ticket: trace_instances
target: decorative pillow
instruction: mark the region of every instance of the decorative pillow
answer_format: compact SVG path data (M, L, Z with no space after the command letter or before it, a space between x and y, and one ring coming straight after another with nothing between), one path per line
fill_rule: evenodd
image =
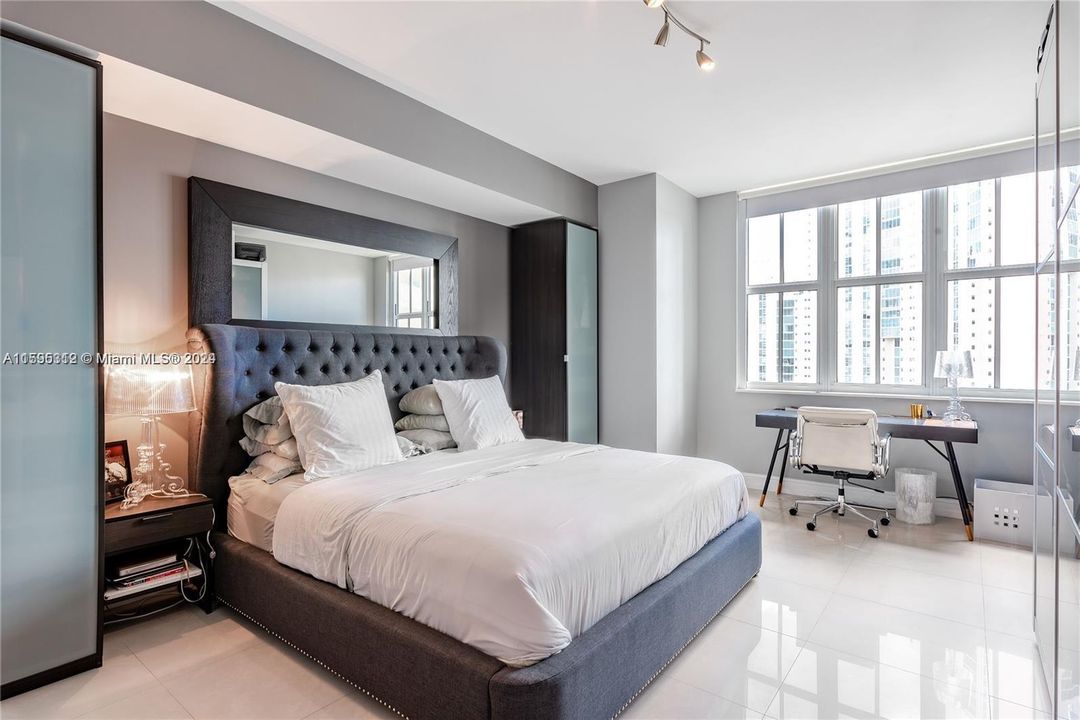
M299 460L299 452L295 437L292 437L276 445L268 445L256 441L246 436L240 440L240 445L250 456L255 457L268 453L274 454L286 459L293 460Z
M404 438L428 449L428 451L436 451L444 449L457 447L451 433L428 429L403 430L397 434L399 438Z
M273 453L269 452L257 455L245 472L262 480L267 484L272 484L286 477L302 471L302 466L298 460L291 460Z
M441 401L433 385L425 385L409 391L400 401L399 406L400 410L406 413L421 415L443 415L443 409Z
M434 380L433 384L440 398L453 438L461 450L479 449L524 440L523 434L508 404L503 386L497 375L483 379L472 379L448 381Z
M364 378L353 382L319 386L305 386L276 383L275 388L282 399L298 445L300 461L305 469L305 480L310 482L403 460L403 456L396 440L380 371L376 371Z
M288 416L285 412L280 398L275 396L257 404L245 412L242 419L245 436L241 441L241 445L249 455L257 456L267 452L273 452L283 457L295 460L297 457L294 443L282 448L282 444L292 439L293 435Z
M394 426L397 430L405 430L428 429L449 432L450 428L445 415L421 415L411 414L403 417L396 422Z

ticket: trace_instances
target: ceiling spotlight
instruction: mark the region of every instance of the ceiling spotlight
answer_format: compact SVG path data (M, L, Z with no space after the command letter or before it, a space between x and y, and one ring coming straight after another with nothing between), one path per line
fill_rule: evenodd
M712 71L715 67L715 61L708 55L704 51L704 46L705 42L702 40L700 45L700 49L696 52L696 57L697 63L702 70L707 71Z
M656 8L662 6L666 0L643 0L645 5L650 8Z
M654 41L654 45L663 47L666 46L668 38L670 26L669 24L667 12L665 10L665 20Z

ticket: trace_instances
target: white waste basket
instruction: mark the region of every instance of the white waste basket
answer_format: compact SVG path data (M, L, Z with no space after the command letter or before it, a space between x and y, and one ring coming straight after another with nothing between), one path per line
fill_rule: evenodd
M898 468L895 472L896 494L896 517L903 522L917 525L932 524L935 518L934 507L937 488L937 475L935 471L913 468Z

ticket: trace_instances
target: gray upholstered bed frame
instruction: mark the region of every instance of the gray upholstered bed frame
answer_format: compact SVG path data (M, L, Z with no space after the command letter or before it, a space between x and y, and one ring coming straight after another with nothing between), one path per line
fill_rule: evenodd
M382 370L392 413L398 417L397 400L407 391L432 380L506 375L506 350L493 338L359 333L258 328L234 325L203 325L188 332L191 350L215 353L215 364L208 365L198 411L191 416L190 471L196 489L213 497L217 511L212 593L217 599L405 717L422 719L571 720L612 717L621 712L757 573L761 562L761 526L753 513L734 525L669 574L605 617L558 654L527 668L513 669L459 641L340 588L280 565L267 553L228 536L224 530L229 477L242 471L249 460L239 446L242 412L274 393L274 382L322 384L359 379L375 368Z

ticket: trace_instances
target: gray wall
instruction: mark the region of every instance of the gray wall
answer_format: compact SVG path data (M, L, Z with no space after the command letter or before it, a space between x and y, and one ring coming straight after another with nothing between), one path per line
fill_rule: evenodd
M333 251L284 243L261 241L266 247L268 302L267 318L273 320L307 322L321 322L351 325L376 325L374 316L376 283L374 275L375 259L350 253Z
M650 451L656 451L656 282L655 252L656 234L656 175L647 175L599 187L600 387L600 440L602 444Z
M651 174L599 187L600 239L601 443L661 453L692 455L696 452L697 432L697 268L698 244L697 199L659 175Z
M656 280L657 424L657 452L692 456L697 450L697 410L698 316L700 309L697 302L698 268L698 202L696 198L661 176L657 176Z
M728 463L747 473L765 473L776 433L754 427L754 413L763 409L810 403L849 407L869 407L883 414L907 414L908 400L872 398L819 397L807 394L736 392L736 298L739 291L736 278L737 204L735 192L699 199L700 252L699 305L699 401L698 454ZM980 425L980 442L977 446L957 445L958 458L969 490L974 477L999 480L1031 482L1031 405L995 402L971 402L966 405ZM940 495L953 495L947 464L924 445L910 441L896 441L892 448L892 467L914 466L938 471ZM933 400L928 403L932 409L944 409L945 400ZM892 475L884 487L892 488Z
M504 227L111 115L104 116L104 283L105 337L107 349L116 352L184 350L187 327L187 177L194 175L458 237L460 290L460 333L491 335L506 343L509 336L509 230ZM165 416L164 437L173 466L186 476L187 418L182 415ZM106 425L106 440L127 439L133 448L138 439L137 421L110 419Z

